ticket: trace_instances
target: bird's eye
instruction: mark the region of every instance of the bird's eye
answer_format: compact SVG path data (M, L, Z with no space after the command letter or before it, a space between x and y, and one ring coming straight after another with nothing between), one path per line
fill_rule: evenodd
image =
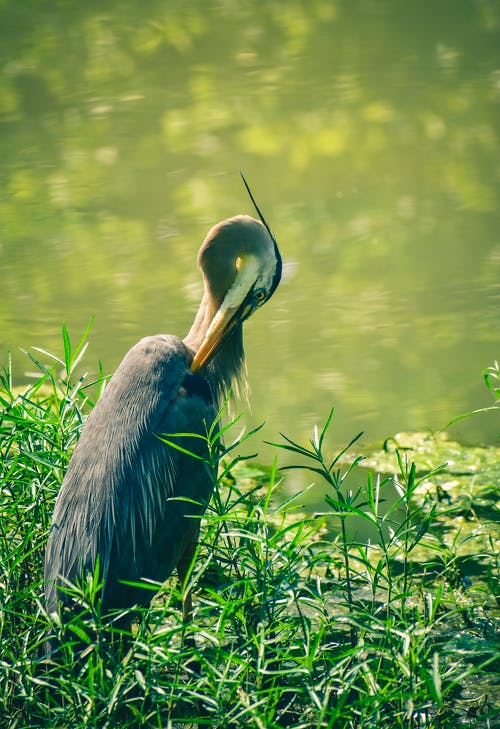
M266 290L261 288L262 289L257 289L254 293L254 299L259 302L263 302L266 298Z

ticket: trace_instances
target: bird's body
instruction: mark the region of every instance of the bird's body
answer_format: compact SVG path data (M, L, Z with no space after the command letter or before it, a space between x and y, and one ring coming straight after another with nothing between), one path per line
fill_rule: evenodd
M214 420L226 391L240 376L243 363L242 322L273 293L280 279L281 263L277 246L267 227L247 216L238 216L213 227L200 250L199 261L204 277L205 293L193 326L184 341L170 334L145 337L127 353L86 422L70 462L56 504L46 552L45 567L46 600L49 613L57 613L61 606L71 607L71 597L65 587L100 568L102 614L150 603L152 591L124 583L145 579L163 582L177 566L180 578L185 577L196 546L200 522L214 487L205 462L168 445L159 436L192 433L203 437L182 438L181 447L205 459L208 454L204 437Z
M206 435L205 424L210 425L217 414L209 383L188 371L193 354L175 337L158 335L143 339L128 352L87 421L70 463L56 504L46 557L47 602L51 611L57 610L57 600L68 601L69 597L56 589L59 575L74 583L85 573L93 571L99 555L99 573L105 583L102 598L102 610L128 608L135 604L147 604L151 598L151 590L143 590L123 584L122 580L139 582L143 578L161 582L174 570L187 547L196 537L200 519L186 517L185 513L201 515L211 496L212 486L209 473L200 471L197 460L165 444L158 436L162 434L195 433ZM183 447L207 458L206 442L193 438L182 442ZM174 497L183 497L201 502L198 509L192 504ZM147 388L147 401L140 394Z

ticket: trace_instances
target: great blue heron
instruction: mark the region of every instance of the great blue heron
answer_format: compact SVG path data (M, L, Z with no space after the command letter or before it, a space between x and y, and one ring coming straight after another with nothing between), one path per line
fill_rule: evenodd
M204 279L204 294L192 327L183 341L172 335L149 336L141 340L125 356L87 420L68 467L56 504L45 555L45 584L47 609L51 615L72 604L66 586L93 572L99 559L99 576L102 581L101 610L104 615L138 605L148 606L152 590L126 584L147 579L162 583L176 567L180 581L184 584L197 544L200 518L210 500L213 484L202 461L167 445L157 435L181 433L206 434L206 424L211 424L231 384L240 376L244 361L242 323L272 295L281 278L281 258L276 241L256 205L262 222L242 214L214 225L199 250L198 261ZM182 442L185 449L206 457L207 444L201 438L192 438ZM191 618L190 592L185 593L184 619Z

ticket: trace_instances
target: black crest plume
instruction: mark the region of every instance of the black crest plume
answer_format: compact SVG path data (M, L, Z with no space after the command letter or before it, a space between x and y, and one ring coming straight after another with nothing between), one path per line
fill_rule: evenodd
M282 268L282 262L276 239L271 230L264 216L256 202L252 192L246 179L242 172L240 170L240 175L252 203L260 219L270 236L274 244L276 259L276 269L272 287L269 296L273 293L281 278Z

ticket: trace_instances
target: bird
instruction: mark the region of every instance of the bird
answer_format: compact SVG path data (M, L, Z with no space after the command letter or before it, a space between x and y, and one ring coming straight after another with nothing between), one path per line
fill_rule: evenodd
M232 388L242 379L244 369L243 322L271 297L280 282L282 265L278 244L243 179L260 219L241 214L222 221L210 229L197 254L205 289L193 323L184 339L165 334L146 336L126 353L85 423L69 463L56 502L46 547L44 574L46 608L50 617L74 612L74 596L67 586L78 584L97 569L101 587L99 593L101 616L111 616L149 605L152 598L151 586L140 587L141 580L163 583L176 569L181 585L186 585L199 538L200 520L210 500L215 485L203 459L208 459L206 433ZM184 622L192 620L192 600L189 588L183 594ZM174 447L173 434L193 434L182 438L182 449Z

